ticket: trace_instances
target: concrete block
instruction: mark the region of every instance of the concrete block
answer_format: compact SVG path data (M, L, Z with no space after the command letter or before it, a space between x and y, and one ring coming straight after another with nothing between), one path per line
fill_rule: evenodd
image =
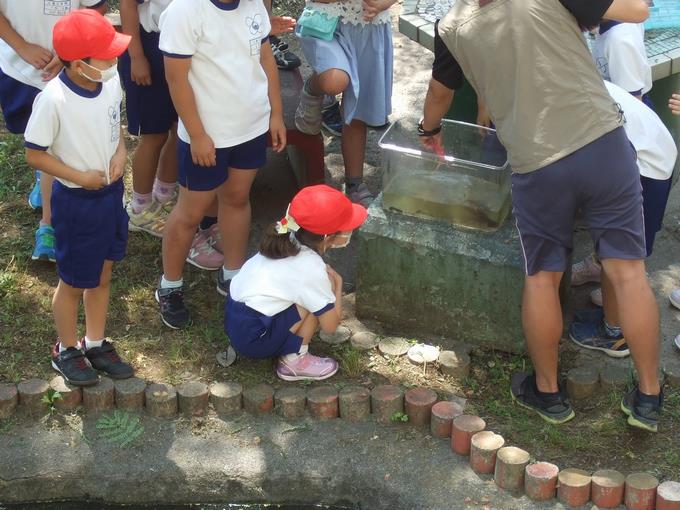
M530 500L537 501L547 501L555 497L559 468L553 464L545 462L539 462L526 466L525 471L525 493Z
M659 482L657 478L647 473L634 473L627 476L625 482L625 505L628 510L654 510L655 506L657 489Z
M113 381L107 377L100 377L100 381L96 385L84 387L82 391L83 405L89 411L106 411L114 408L115 398L115 389Z
M339 413L341 418L354 422L366 420L370 415L371 410L370 405L370 399L371 395L369 390L361 386L349 386L342 389L339 393Z
M466 456L470 454L471 443L471 439L475 434L484 430L486 426L485 420L477 416L467 415L460 415L452 420L451 441L451 447L453 451L459 455Z
M625 477L620 472L613 470L599 470L592 474L591 496L592 502L600 508L605 509L616 508L622 503L624 495Z
M404 393L399 387L391 385L381 385L375 387L371 393L371 402L372 412L375 416L378 422L385 424L389 424L394 413L404 413Z
M274 398L276 412L281 416L287 419L297 419L301 418L305 415L306 403L306 391L297 387L286 387L276 391Z
M584 399L593 395L598 386L599 380L599 375L597 371L594 367L577 367L570 370L567 375L567 391L570 398L574 400Z
M418 426L429 425L430 423L432 409L438 398L435 392L426 388L412 388L405 393L405 411L409 418L409 423Z
M177 393L173 385L161 383L157 383L148 385L145 391L145 400L147 412L155 417L170 417L176 415L178 410Z
M527 451L512 446L510 447L504 447L498 450L494 474L494 480L497 486L503 489L511 491L517 491L524 488L524 484L525 470L531 457Z
M657 495L656 510L680 510L680 483L672 481L667 481L660 484L657 489Z
M122 380L118 380L114 382L115 401L117 408L130 411L139 411L143 409L145 404L145 392L147 385L146 381L133 377Z
M208 386L204 383L197 381L192 381L181 384L177 389L179 411L182 415L189 416L201 416L205 415L208 406L210 393Z
M353 334L350 339L351 344L356 348L363 350L371 350L378 346L380 340L377 335L369 331L360 331Z
M7 418L13 414L18 404L19 396L16 385L7 383L0 383L0 420Z
M583 506L590 500L591 488L591 477L589 473L583 470L570 468L562 471L558 474L558 488L557 495L559 501L572 508Z
M473 471L479 474L490 474L494 473L497 459L497 453L503 446L505 442L503 437L491 431L482 431L472 436L470 452L470 465Z
M434 52L434 23L429 23L426 25L424 25L418 28L418 42L423 46L429 50Z
M63 376L55 376L50 382L50 389L60 394L60 398L55 400L54 404L57 409L64 411L71 411L77 408L82 402L82 389L66 382Z
M261 384L245 389L243 393L243 403L245 411L255 415L267 413L273 409L274 403L274 391L271 386L264 384Z
M648 59L652 69L652 76L653 82L667 77L672 74L672 60L668 56L664 55L659 55Z
M337 418L339 413L339 406L338 404L339 398L337 390L331 386L325 385L310 389L307 394L307 404L312 416L320 420L329 420Z
M40 379L29 379L19 383L17 387L19 400L22 410L31 415L38 415L45 414L49 408L42 402L43 397L47 395L49 388L48 382Z
M418 28L429 23L418 15L414 13L415 14L404 14L399 17L399 32L401 33L410 39L416 42L418 41Z
M217 413L225 415L239 412L242 408L242 398L243 388L240 383L232 382L216 383L211 385L210 390L210 401Z
M437 402L432 408L431 415L430 429L433 436L439 438L447 438L451 436L451 430L453 419L463 414L463 407L454 402L450 401Z
M459 350L449 350L445 351L442 351L438 359L439 366L442 373L458 380L463 379L469 375L470 371L471 362L469 354Z

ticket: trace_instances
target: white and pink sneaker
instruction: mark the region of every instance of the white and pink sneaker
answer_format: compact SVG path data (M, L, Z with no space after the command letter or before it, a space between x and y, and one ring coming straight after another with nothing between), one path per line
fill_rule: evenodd
M199 230L195 236L186 261L200 269L212 271L222 268L224 258L222 253L214 247L219 243L221 247L221 240L217 227L217 223L211 227L205 230Z
M299 356L292 361L287 361L282 357L278 359L277 372L278 377L286 381L315 380L323 380L329 378L337 373L339 367L337 361L331 358L325 358L306 353Z

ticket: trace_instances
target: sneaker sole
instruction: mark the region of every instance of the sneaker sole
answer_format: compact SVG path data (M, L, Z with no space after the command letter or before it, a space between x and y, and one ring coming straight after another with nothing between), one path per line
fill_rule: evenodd
M31 256L31 260L36 261L48 262L55 263L56 261L56 259L49 258L49 256L42 256L44 255L38 256L37 257L33 255Z
M99 383L100 380L98 376L96 380L88 381L74 381L69 379L58 367L53 360L51 363L53 369L61 375L67 383L74 386L85 387L93 386Z
M648 423L642 421L636 418L633 414L628 408L624 406L623 402L621 402L620 406L623 413L628 416L627 423L631 426L643 430L654 433L658 432L658 425L652 425Z
M193 260L189 258L186 258L186 262L190 264L199 269L209 271L215 271L221 268L222 264L219 265L221 266L215 267L206 267L199 264Z
M157 232L143 227L136 226L129 222L128 227L128 231L131 232L143 232L151 235L158 238L162 238L162 233Z
M219 285L216 286L217 293L224 297L228 297L228 291L225 292L225 291L221 289Z
M182 329L191 325L191 320L188 321L185 325L181 326L172 325L166 321L162 314L159 314L164 325L174 330L178 330ZM154 296L157 303L160 303L159 296L158 297L158 292L157 290L154 292Z
M600 284L601 282L601 278L596 279L590 278L583 281L574 281L572 278L571 285L573 287L577 287L585 285L585 284L594 283Z
M586 345L579 342L570 333L569 337L574 343L580 347L591 350L601 351L610 357L615 358L622 358L630 356L630 352L627 348L625 351L612 351L612 350L600 347Z
M332 129L325 124L322 123L322 128L328 132L330 134L337 137L341 137L343 132Z
M311 376L291 376L283 375L277 372L277 376L281 379L285 381L299 381L306 380L319 381L327 379L331 377L337 373L339 369L338 366L332 373L322 376L313 377Z
M32 210L37 210L42 209L42 204L38 205L33 204L29 199L27 202L29 206Z
M510 388L510 394L513 402L517 404L521 407L525 409L533 412L539 416L545 421L551 424L556 425L560 425L565 423L575 418L575 412L572 410L570 414L564 418L555 418L545 414L536 408L530 406L526 404L517 398Z
M670 302L675 308L680 309L680 302L675 301L672 296L672 295L673 294L669 295L669 300Z

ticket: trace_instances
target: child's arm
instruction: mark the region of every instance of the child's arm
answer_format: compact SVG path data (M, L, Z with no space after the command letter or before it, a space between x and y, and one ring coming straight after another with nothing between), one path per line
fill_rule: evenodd
M613 0L609 8L604 15L605 19L631 23L640 23L645 21L649 16L649 7L646 0Z
M53 57L52 53L48 50L37 45L28 42L18 33L14 29L10 23L4 15L0 13L0 37L25 61L37 69L40 70L50 63Z
M342 303L342 289L343 281L341 276L329 266L327 266L327 272L332 285L332 289L336 299L334 308L322 314L319 318L319 323L322 330L326 333L331 333L335 332L342 319L343 312Z
M673 94L671 98L669 100L669 108L674 115L680 115L680 94Z
M127 156L127 150L125 144L123 131L121 127L120 134L119 143L115 152L111 159L109 167L109 174L111 183L115 182L124 176L126 166Z
M270 133L272 141L272 147L275 152L282 152L286 145L286 129L283 117L282 102L280 92L280 85L278 71L271 47L270 43L264 42L261 48L260 61L268 80L268 95L271 108L270 121Z
M164 56L165 73L172 99L178 114L182 121L189 135L192 160L195 164L202 166L216 166L216 153L213 141L207 133L199 116L194 93L188 78L191 62L191 57L179 58Z
M397 0L363 0L363 4L364 18L365 21L370 21L383 11L389 9Z
M63 163L45 150L26 148L26 158L28 165L32 168L39 168L44 172L55 177L63 179L74 183L86 189L99 189L105 186L107 182L105 171L95 170L91 170L84 172L78 171Z
M121 23L123 32L131 36L131 40L128 48L131 64L131 77L132 81L141 86L146 86L151 85L151 75L149 63L144 53L141 42L139 28L139 19L138 4L137 0L121 0L120 7Z

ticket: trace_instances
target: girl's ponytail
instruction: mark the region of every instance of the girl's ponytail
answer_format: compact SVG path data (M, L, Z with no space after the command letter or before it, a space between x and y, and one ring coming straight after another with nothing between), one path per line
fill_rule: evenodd
M259 252L264 256L270 259L281 259L297 255L300 251L301 245L306 246L317 252L320 245L324 238L323 235L314 234L301 228L296 233L291 231L283 234L278 233L274 224L266 229L260 243Z

